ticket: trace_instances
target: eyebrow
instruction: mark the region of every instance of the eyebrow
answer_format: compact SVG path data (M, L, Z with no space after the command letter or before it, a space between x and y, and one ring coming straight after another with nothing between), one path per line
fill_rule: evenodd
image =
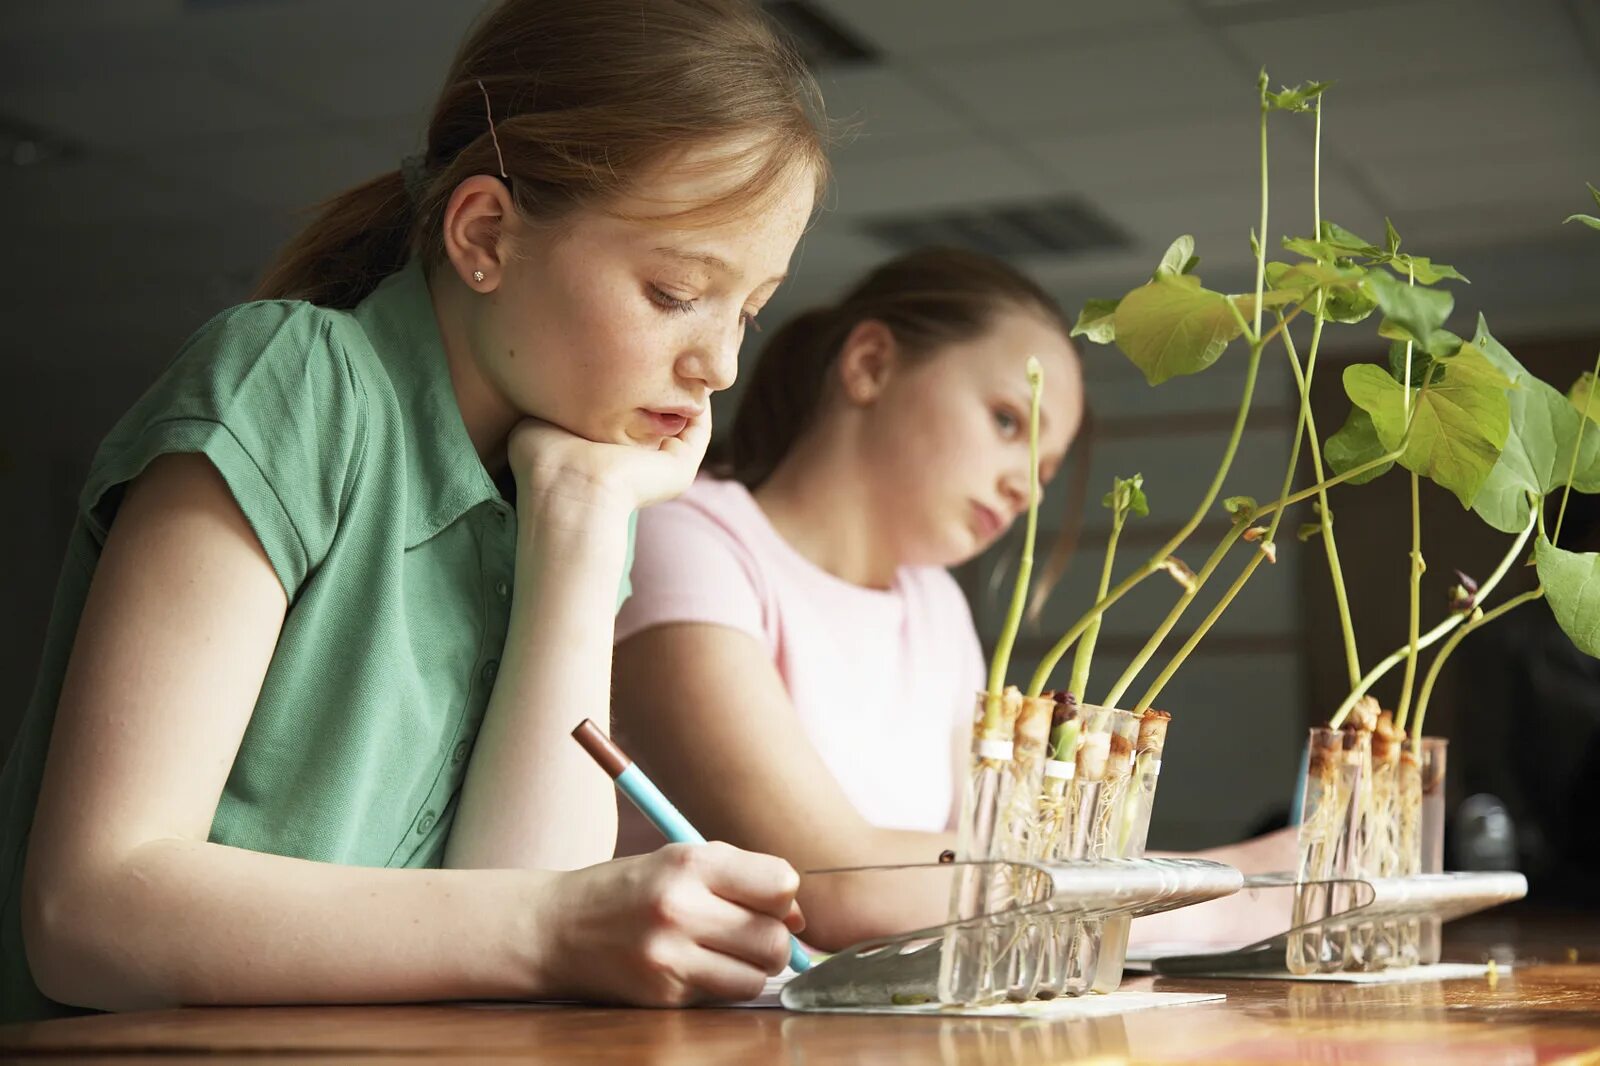
M735 279L742 279L742 273L722 258L710 253L664 246L654 248L655 252L674 258L701 264L728 275ZM787 279L787 273L772 276L764 284L780 283Z

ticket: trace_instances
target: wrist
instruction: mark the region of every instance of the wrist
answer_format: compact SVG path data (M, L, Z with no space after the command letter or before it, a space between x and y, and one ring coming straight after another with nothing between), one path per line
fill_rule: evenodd
M559 941L561 922L551 917L559 914L560 905L554 898L558 893L561 874L539 870L516 871L505 913L506 922L502 942L511 948L513 968L521 998L535 999L551 998L563 994L565 982L561 978L562 946Z

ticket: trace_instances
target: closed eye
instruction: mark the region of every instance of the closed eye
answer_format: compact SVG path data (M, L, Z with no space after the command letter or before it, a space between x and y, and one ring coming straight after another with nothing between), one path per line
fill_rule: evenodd
M649 285L648 290L649 298L659 307L664 310L675 313L685 313L692 312L695 308L695 301L678 298L654 285Z

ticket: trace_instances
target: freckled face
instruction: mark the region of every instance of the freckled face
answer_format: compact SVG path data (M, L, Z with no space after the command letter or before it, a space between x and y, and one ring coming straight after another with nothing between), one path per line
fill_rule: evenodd
M1081 423L1083 407L1081 371L1076 353L1058 327L1033 310L1007 309L998 313L988 331L973 340L949 345L923 359L900 362L867 418L865 450L884 528L903 564L953 566L991 546L1027 508L1029 483L1028 425L1030 402L1025 363L1030 355L1039 359L1045 371L1040 432L1041 486L1051 480Z
M812 210L814 186L810 173L798 173L754 215L685 230L638 217L663 204L693 205L714 198L730 179L724 174L709 174L690 159L676 167L664 167L639 194L613 206L614 213L580 209L553 230L528 227L472 343L485 376L518 412L548 421L593 441L655 447L707 410L710 393L730 387L736 376L738 350L747 325L777 289Z

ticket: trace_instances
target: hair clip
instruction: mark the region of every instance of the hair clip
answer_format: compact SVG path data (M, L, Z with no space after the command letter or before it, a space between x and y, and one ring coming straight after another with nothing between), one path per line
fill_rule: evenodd
M478 79L477 84L484 99L489 128L496 152L501 177L509 180L509 175L506 170L503 157L498 139L489 96L482 80Z

